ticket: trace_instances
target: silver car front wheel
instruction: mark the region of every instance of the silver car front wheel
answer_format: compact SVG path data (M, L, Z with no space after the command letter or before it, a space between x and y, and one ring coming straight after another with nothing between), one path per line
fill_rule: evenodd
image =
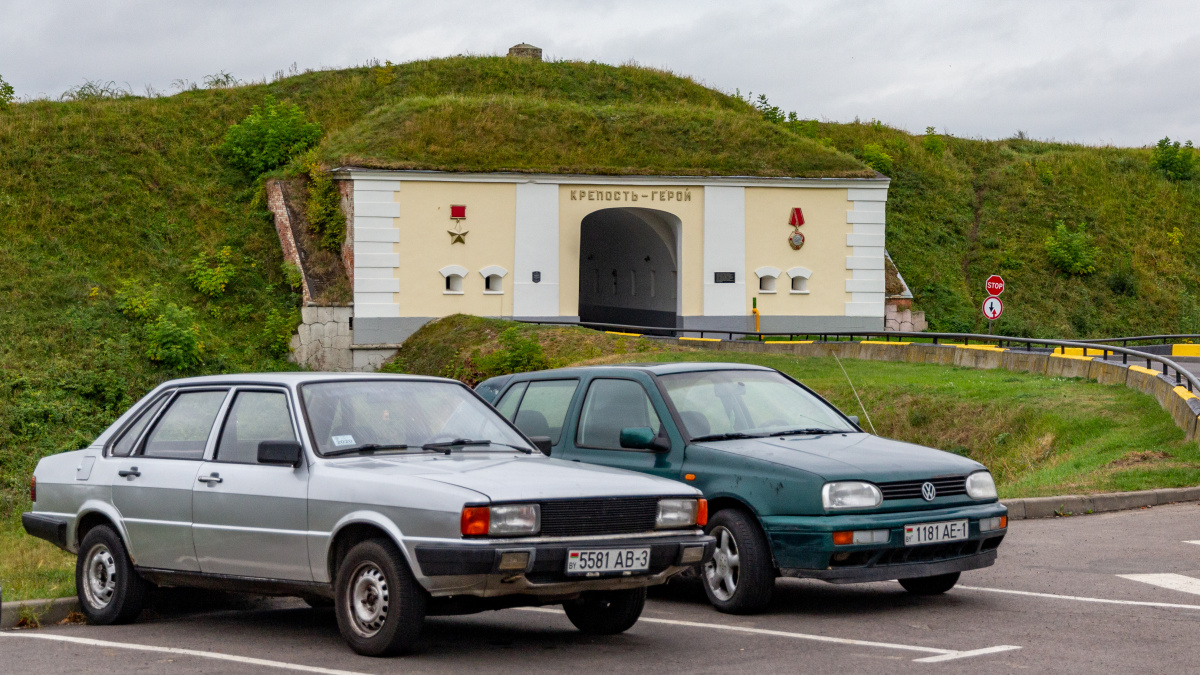
M352 574L350 591L347 595L348 608L351 619L351 628L361 637L370 638L378 634L387 619L390 597L388 582L382 570L375 563L367 561L358 566Z
M390 539L381 538L363 541L351 547L339 564L335 582L335 612L341 635L357 653L369 656L392 655L410 651L416 647L426 611L427 595L413 577L401 552Z

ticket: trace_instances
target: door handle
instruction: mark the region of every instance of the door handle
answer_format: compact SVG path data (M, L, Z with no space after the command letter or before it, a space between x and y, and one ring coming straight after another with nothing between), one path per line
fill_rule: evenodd
M216 483L220 483L224 481L218 474L214 473L209 476L202 476L198 477L198 481L207 483L209 487Z
M136 466L126 470L118 470L118 477L140 477L141 473Z

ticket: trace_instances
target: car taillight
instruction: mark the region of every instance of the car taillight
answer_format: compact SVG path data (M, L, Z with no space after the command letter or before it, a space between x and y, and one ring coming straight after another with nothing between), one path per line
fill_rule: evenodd
M460 523L462 536L480 536L489 534L490 520L490 509L487 507L464 507L462 511Z
M36 480L36 476L32 476L30 480L30 502L36 502L37 500Z
M706 525L708 517L708 508L706 499L699 499L698 502L696 520L696 526L701 527Z

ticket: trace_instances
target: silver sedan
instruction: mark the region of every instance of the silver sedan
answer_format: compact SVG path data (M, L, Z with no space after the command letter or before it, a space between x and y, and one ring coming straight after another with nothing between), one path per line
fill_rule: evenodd
M698 490L667 479L548 458L549 438L527 438L468 388L453 380L426 377L295 373L201 377L166 382L133 406L87 448L41 459L32 478L33 511L23 515L25 530L78 555L76 581L83 612L92 623L110 624L134 621L153 585L199 587L241 592L300 596L314 605L333 604L342 635L356 652L371 655L396 654L413 648L427 614L455 614L527 605L562 604L570 620L585 633L610 634L628 630L640 617L646 588L703 563L711 556L714 541L702 533L708 509Z

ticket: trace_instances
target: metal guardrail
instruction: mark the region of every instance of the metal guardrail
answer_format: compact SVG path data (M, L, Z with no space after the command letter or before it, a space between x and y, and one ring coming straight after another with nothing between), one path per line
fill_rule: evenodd
M884 341L929 340L934 344L959 344L968 345L971 341L996 344L1002 348L1013 349L1013 345L1025 345L1023 351L1032 352L1036 349L1075 348L1099 352L1096 357L1107 361L1120 355L1122 364L1128 365L1131 358L1136 361L1145 361L1148 369L1159 370L1153 364L1158 364L1163 375L1169 379L1173 372L1176 385L1186 386L1189 392L1200 392L1200 379L1168 357L1108 343L1123 341L1151 340L1163 338L1200 339L1200 335L1173 335L1108 338L1091 341L1075 341L965 333L877 331L829 332L804 333L800 332L765 332L694 329L583 322L541 321L522 321L526 323L541 325L578 326L600 330L634 334L647 337L680 337L684 334L697 336L702 340L707 335L727 335L730 341L734 341L734 336L751 337L763 342L773 342L769 338L788 337L790 342L796 342L798 337L803 337L803 341L822 342L835 342L852 341L856 338L884 338Z

